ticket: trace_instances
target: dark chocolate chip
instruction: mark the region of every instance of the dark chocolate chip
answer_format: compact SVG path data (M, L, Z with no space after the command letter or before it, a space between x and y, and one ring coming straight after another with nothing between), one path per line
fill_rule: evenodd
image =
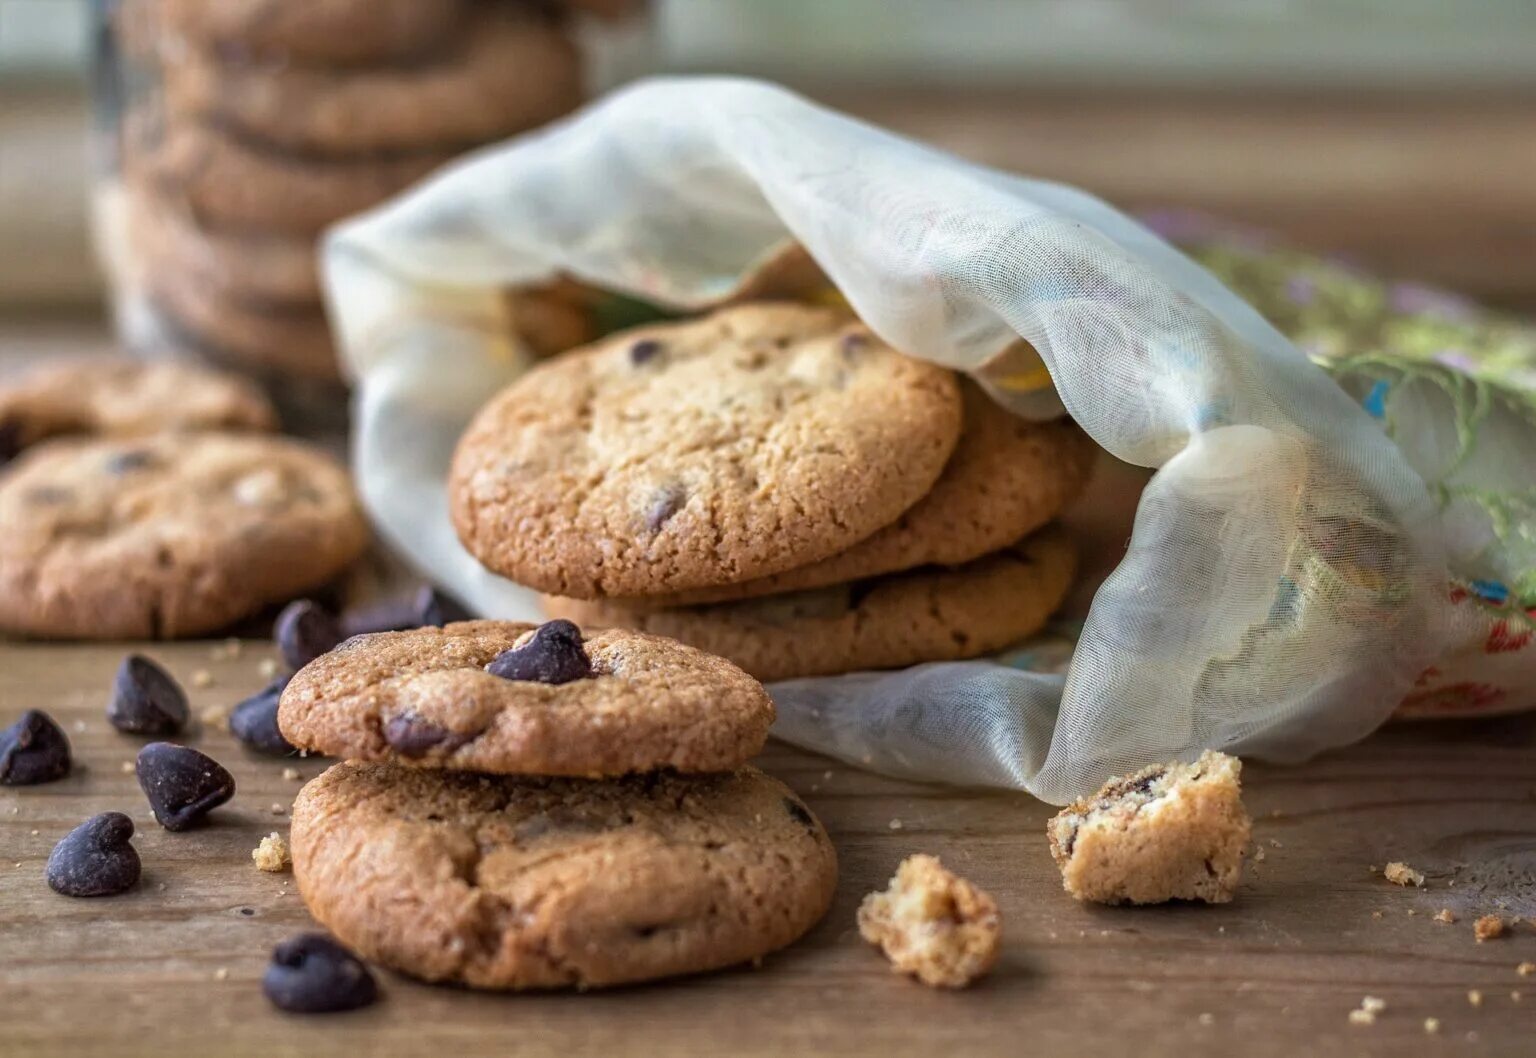
M24 448L22 422L18 419L11 418L0 421L0 467L19 455Z
M566 620L554 620L538 627L526 643L502 652L485 668L490 674L509 680L531 681L549 684L561 684L592 676L590 660L583 647L581 634L576 625Z
M425 755L435 748L442 747L449 753L471 740L468 736L453 732L415 714L406 712L392 717L384 727L385 738L390 746L407 758L417 758Z
M274 627L274 638L284 662L292 669L297 670L332 649L342 641L343 637L339 621L331 612L312 600L304 599L289 603L279 615Z
M152 452L141 449L134 449L115 454L108 459L105 465L106 472L116 476L124 475L133 471L145 468L155 463L156 459Z
M805 807L797 801L786 796L783 800L786 810L791 818L815 835L817 829L815 819Z
M291 677L280 676L254 695L238 703L230 713L228 724L231 734L249 748L272 755L290 755L298 751L282 734L277 719L280 697Z
M844 357L851 358L858 352L869 344L869 336L864 333L855 331L844 335L839 344L840 350Z
M427 584L408 596L397 596L349 608L342 617L341 630L344 637L382 632L406 630L429 626L440 627L446 624L473 619L471 615L457 600Z
M93 817L78 826L56 845L49 857L46 868L46 880L51 888L64 895L74 897L110 896L124 892L137 884L141 873L140 858L130 841L135 829L131 819L121 812L106 812Z
M69 742L62 729L50 716L38 710L26 710L14 724L0 732L0 785L29 785L54 781L67 775L71 768L71 754Z
M195 826L214 808L228 801L235 792L235 780L221 764L197 750L168 742L155 742L145 746L138 755L136 769L139 783L161 825L170 831L183 831Z
M635 342L630 346L629 353L631 363L636 366L642 365L653 359L661 352L663 347L661 342L653 339L642 339Z
M345 1011L370 1005L378 999L377 985L369 970L355 955L325 934L305 933L285 940L274 949L271 961L263 977L263 992L274 1005L285 1011L296 1013L323 1013Z
M687 497L686 490L679 484L670 484L658 490L655 494L646 510L645 523L648 530L653 533L659 531L685 504Z
M123 659L115 676L112 696L107 707L107 717L114 727L126 733L160 735L177 733L189 720L189 705L184 691L172 676L150 658L132 653Z

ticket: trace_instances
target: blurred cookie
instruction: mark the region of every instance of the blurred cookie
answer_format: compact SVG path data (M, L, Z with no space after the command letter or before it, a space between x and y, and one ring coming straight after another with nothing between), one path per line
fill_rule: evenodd
M1075 549L1061 531L1049 527L1012 547L952 569L931 567L817 590L704 606L657 610L626 608L621 601L584 601L546 597L545 612L593 628L629 628L667 636L727 658L763 682L864 670L893 669L922 663L984 656L1013 644L1040 629L1065 597L1075 568Z
M415 59L445 45L462 27L469 9L466 0L158 0L158 13L163 29L199 46L221 50L234 62L277 61L305 64L387 63Z
M372 207L409 186L450 160L455 152L441 150L353 159L325 159L258 148L220 128L166 119L154 108L129 113L124 130L124 169L131 181L147 184L200 224L213 228L314 235L332 223Z
M1029 423L999 406L974 384L963 380L964 424L956 450L931 492L892 523L846 550L814 564L744 583L635 600L626 604L663 607L693 605L817 588L927 565L956 566L1003 548L1049 522L1082 491L1100 450L1071 420Z
M452 516L461 541L487 568L544 591L578 597L656 593L746 580L819 561L891 523L930 490L954 448L960 429L960 397L953 373L903 356L840 311L777 303L739 306L692 321L639 328L537 365L483 408L460 440L448 481Z
M276 428L276 414L267 400L248 382L229 375L170 361L149 362L126 359L84 358L43 363L0 383L0 465L26 446L49 437L68 434L131 437L168 431L207 428L266 431Z
M371 960L415 977L492 989L588 988L699 972L745 962L792 943L822 917L831 902L837 873L834 849L818 821L784 785L753 768L694 778L660 773L610 781L491 777L360 762L339 763L303 788L293 807L290 841L296 882L311 913L341 941Z
M600 777L669 768L684 772L727 771L757 755L775 714L763 687L727 661L663 638L625 631L605 631L584 637L565 621L543 626L489 620L354 637L302 668L282 693L279 720L284 736L296 746L347 759L405 761L419 766L491 773Z
M43 638L183 638L217 630L270 604L323 585L363 552L369 536L346 472L318 450L278 437L226 433L160 434L133 440L55 440L28 450L0 479L0 630Z
M566 29L526 6L515 3L478 9L454 47L428 63L349 70L233 61L209 50L190 50L162 64L167 105L170 113L229 127L238 133L288 149L345 155L461 147L499 139L545 123L574 109L583 97L580 56Z

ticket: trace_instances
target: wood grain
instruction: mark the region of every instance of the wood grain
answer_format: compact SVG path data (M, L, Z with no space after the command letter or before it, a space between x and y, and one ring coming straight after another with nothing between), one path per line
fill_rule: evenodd
M1487 910L1536 916L1536 717L1391 728L1362 745L1299 768L1250 767L1247 797L1264 860L1251 864L1240 899L1230 907L1097 908L1078 906L1062 892L1042 834L1051 808L1022 795L970 792L889 781L775 743L763 764L798 790L827 823L842 856L842 879L833 911L805 940L754 969L588 995L493 996L428 986L383 973L385 1001L370 1010L332 1017L285 1017L266 1005L257 984L273 943L311 924L288 876L256 872L249 852L270 830L282 831L298 782L281 777L286 765L311 778L326 765L250 757L220 730L202 729L188 739L232 768L240 790L207 829L172 835L154 824L133 777L122 770L140 743L109 728L102 712L112 672L126 647L0 644L0 722L31 706L50 710L70 733L79 765L64 782L0 791L0 1056L406 1054L672 1056L808 1053L867 1055L1311 1055L1460 1054L1530 1056L1536 1035L1536 977L1520 978L1515 965L1536 958L1536 930L1526 923L1504 940L1475 944L1470 921ZM852 928L856 904L906 853L930 850L996 894L1006 918L1006 954L992 978L967 993L937 994L893 975ZM48 891L41 874L51 846L82 818L112 808L134 816L146 874L138 890L118 898L72 901ZM212 643L145 646L186 682L195 707L232 702L260 685L265 643L249 642L238 659L214 660ZM1426 890L1400 890L1367 869L1402 858L1430 875ZM1389 1003L1374 1026L1350 1026L1346 1015L1369 993ZM1441 906L1458 914L1454 926L1432 921ZM1439 1039L1423 1032L1424 1017L1440 1018ZM214 678L212 687L190 685L198 669ZM1472 987L1485 995L1480 1009L1466 1001Z

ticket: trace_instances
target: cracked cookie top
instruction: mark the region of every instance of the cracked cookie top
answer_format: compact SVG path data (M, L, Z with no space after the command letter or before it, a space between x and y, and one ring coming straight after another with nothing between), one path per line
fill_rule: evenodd
M736 583L815 562L851 546L894 521L931 489L956 445L962 420L959 389L952 372L901 355L843 311L789 304L758 303L723 309L697 320L640 328L540 364L483 407L460 441L448 482L454 524L465 547L490 569L545 592L576 598L643 595Z
M326 583L365 550L369 535L346 472L324 453L298 442L264 435L185 433L126 440L54 440L27 450L0 478L0 630L38 636L84 638L171 638L210 632Z
M751 767L696 778L657 773L618 780L489 777L352 761L337 765L307 785L294 803L291 842L295 879L312 914L347 945L372 960L420 978L501 989L603 986L707 970L743 962L793 942L826 912L836 881L836 854L821 824L784 785Z
M342 758L398 761L424 767L492 773L599 777L669 768L684 772L726 771L746 761L760 751L775 713L763 686L728 661L659 636L611 629L586 635L564 620L540 626L512 622L472 621L413 630L354 637L304 667L284 689L279 709L280 729L293 745Z

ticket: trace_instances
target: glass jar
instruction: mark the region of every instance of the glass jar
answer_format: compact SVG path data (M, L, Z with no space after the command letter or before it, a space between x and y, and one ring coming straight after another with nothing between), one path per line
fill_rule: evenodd
M95 93L100 162L92 209L99 257L109 277L116 328L127 347L143 355L185 355L239 371L266 384L294 428L326 430L345 422L345 390L325 314L316 256L318 239L327 226L388 199L465 151L527 131L573 110L593 91L644 67L650 14L644 0L149 0L95 0Z

